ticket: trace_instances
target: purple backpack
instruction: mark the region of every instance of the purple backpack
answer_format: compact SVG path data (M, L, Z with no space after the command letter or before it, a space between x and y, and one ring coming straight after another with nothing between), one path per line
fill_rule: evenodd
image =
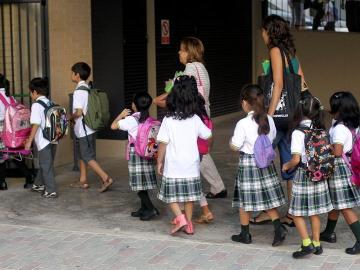
M263 135L259 135L255 142L254 147L254 152L255 162L258 168L262 168L261 169L269 167L272 163L275 158L276 158L276 154L274 150L271 142L267 135L261 134Z
M355 130L351 130L353 137L353 146L350 161L348 158L344 153L343 157L348 166L352 173L351 180L352 183L357 186L360 187L360 128L357 134L356 134Z

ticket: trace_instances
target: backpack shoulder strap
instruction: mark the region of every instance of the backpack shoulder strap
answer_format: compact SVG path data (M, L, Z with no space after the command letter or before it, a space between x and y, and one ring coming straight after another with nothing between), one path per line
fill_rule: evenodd
M84 90L90 92L90 88L86 86L82 85L75 89L76 90Z
M10 107L10 104L3 95L0 94L0 98L1 102L5 105L6 109L9 105Z
M202 86L203 86L202 80L201 79L200 74L198 70L197 66L194 62L195 69L196 69L199 82L199 85Z
M41 100L38 100L35 102L43 106L45 110L46 109L49 107L45 102Z

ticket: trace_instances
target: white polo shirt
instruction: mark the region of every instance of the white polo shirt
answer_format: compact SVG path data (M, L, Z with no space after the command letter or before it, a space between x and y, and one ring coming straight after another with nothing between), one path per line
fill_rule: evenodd
M73 113L78 109L82 109L84 115L86 115L87 111L88 101L88 91L84 90L76 90L78 88L81 86L89 87L86 83L85 81L80 81L76 87L73 96ZM86 136L85 130L82 122L83 116L81 116L75 120L74 131L75 135L77 138L81 138ZM90 129L85 123L85 127L88 135L95 133L95 130Z
M234 147L239 149L239 151L249 154L254 154L254 147L256 140L258 137L258 125L254 119L253 120L254 112L250 111L247 116L239 121L238 122L235 129L234 134L231 139L231 143ZM268 115L268 120L270 128L270 132L267 136L272 143L276 136L276 128L272 117Z
M299 130L294 130L292 134L291 145L291 153L301 155L301 159L302 163L307 163L306 151L305 146L305 133ZM304 120L302 121L301 121L300 125L310 127L312 123L312 121L310 120Z
M129 141L131 136L135 141L138 131L138 127L139 125L138 120L140 116L140 113L138 112L130 116L125 117L125 118L118 121L118 123L117 123L120 130L127 131L128 133ZM138 118L136 119L135 118L136 116Z
M38 150L39 151L46 147L51 142L49 141L43 137L43 130L45 127L45 114L44 112L45 108L40 104L36 102L34 102L31 107L31 112L30 123L33 125L38 125L39 127L37 131L34 139ZM44 96L40 96L36 101L40 100L47 104L49 103L49 99Z
M343 145L343 153L347 153L351 151L353 146L353 137L351 132L349 128L348 128L342 123L340 123L335 126L332 126L329 131L331 143L334 144L339 144ZM355 131L357 135L359 128ZM337 121L333 120L333 124Z
M165 117L162 123L157 137L157 141L167 144L165 157L164 176L168 178L194 178L200 176L200 160L197 142L198 137L205 139L211 138L211 130L205 126L205 125L197 115L194 115L193 117L182 120L177 120L170 117Z

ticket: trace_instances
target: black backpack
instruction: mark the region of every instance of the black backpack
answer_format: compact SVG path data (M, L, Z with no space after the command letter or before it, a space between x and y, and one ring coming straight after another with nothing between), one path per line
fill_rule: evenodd
M295 109L300 99L302 85L302 80L301 76L295 73L291 60L288 53L280 47L282 57L283 69L283 88L278 105L273 116L274 121L277 129L287 130L290 122L292 120ZM259 86L263 89L265 98L265 105L268 109L272 97L272 93L274 84L271 64L270 62L269 74L260 76L258 78L258 82ZM288 64L290 73L287 72L285 59L287 59Z

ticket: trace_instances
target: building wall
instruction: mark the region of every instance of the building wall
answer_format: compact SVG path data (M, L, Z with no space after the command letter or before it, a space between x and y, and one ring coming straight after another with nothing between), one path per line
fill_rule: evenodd
M49 31L50 73L51 91L52 98L55 102L68 106L69 102L69 94L73 92L75 84L71 82L71 67L75 62L82 61L86 62L90 65L92 65L91 28L91 0L64 0L60 1L56 0L48 0ZM101 158L105 156L117 156L124 151L125 141L117 141L97 140L97 157ZM72 141L69 136L61 141L60 147L58 147L57 153L56 164L60 165L72 162L73 154Z
M338 90L344 90L351 91L357 98L360 102L360 80L359 71L360 52L359 48L360 40L360 34L352 33L338 33L324 32L302 31L293 31L298 56L305 74L305 78L313 94L318 96L322 101L325 107L328 107L329 99L332 93ZM261 63L263 59L268 58L267 51L262 39L260 30L261 20L261 13L260 0L254 1L253 32L253 46L254 50L253 57L253 80L256 81L258 75L262 73Z

